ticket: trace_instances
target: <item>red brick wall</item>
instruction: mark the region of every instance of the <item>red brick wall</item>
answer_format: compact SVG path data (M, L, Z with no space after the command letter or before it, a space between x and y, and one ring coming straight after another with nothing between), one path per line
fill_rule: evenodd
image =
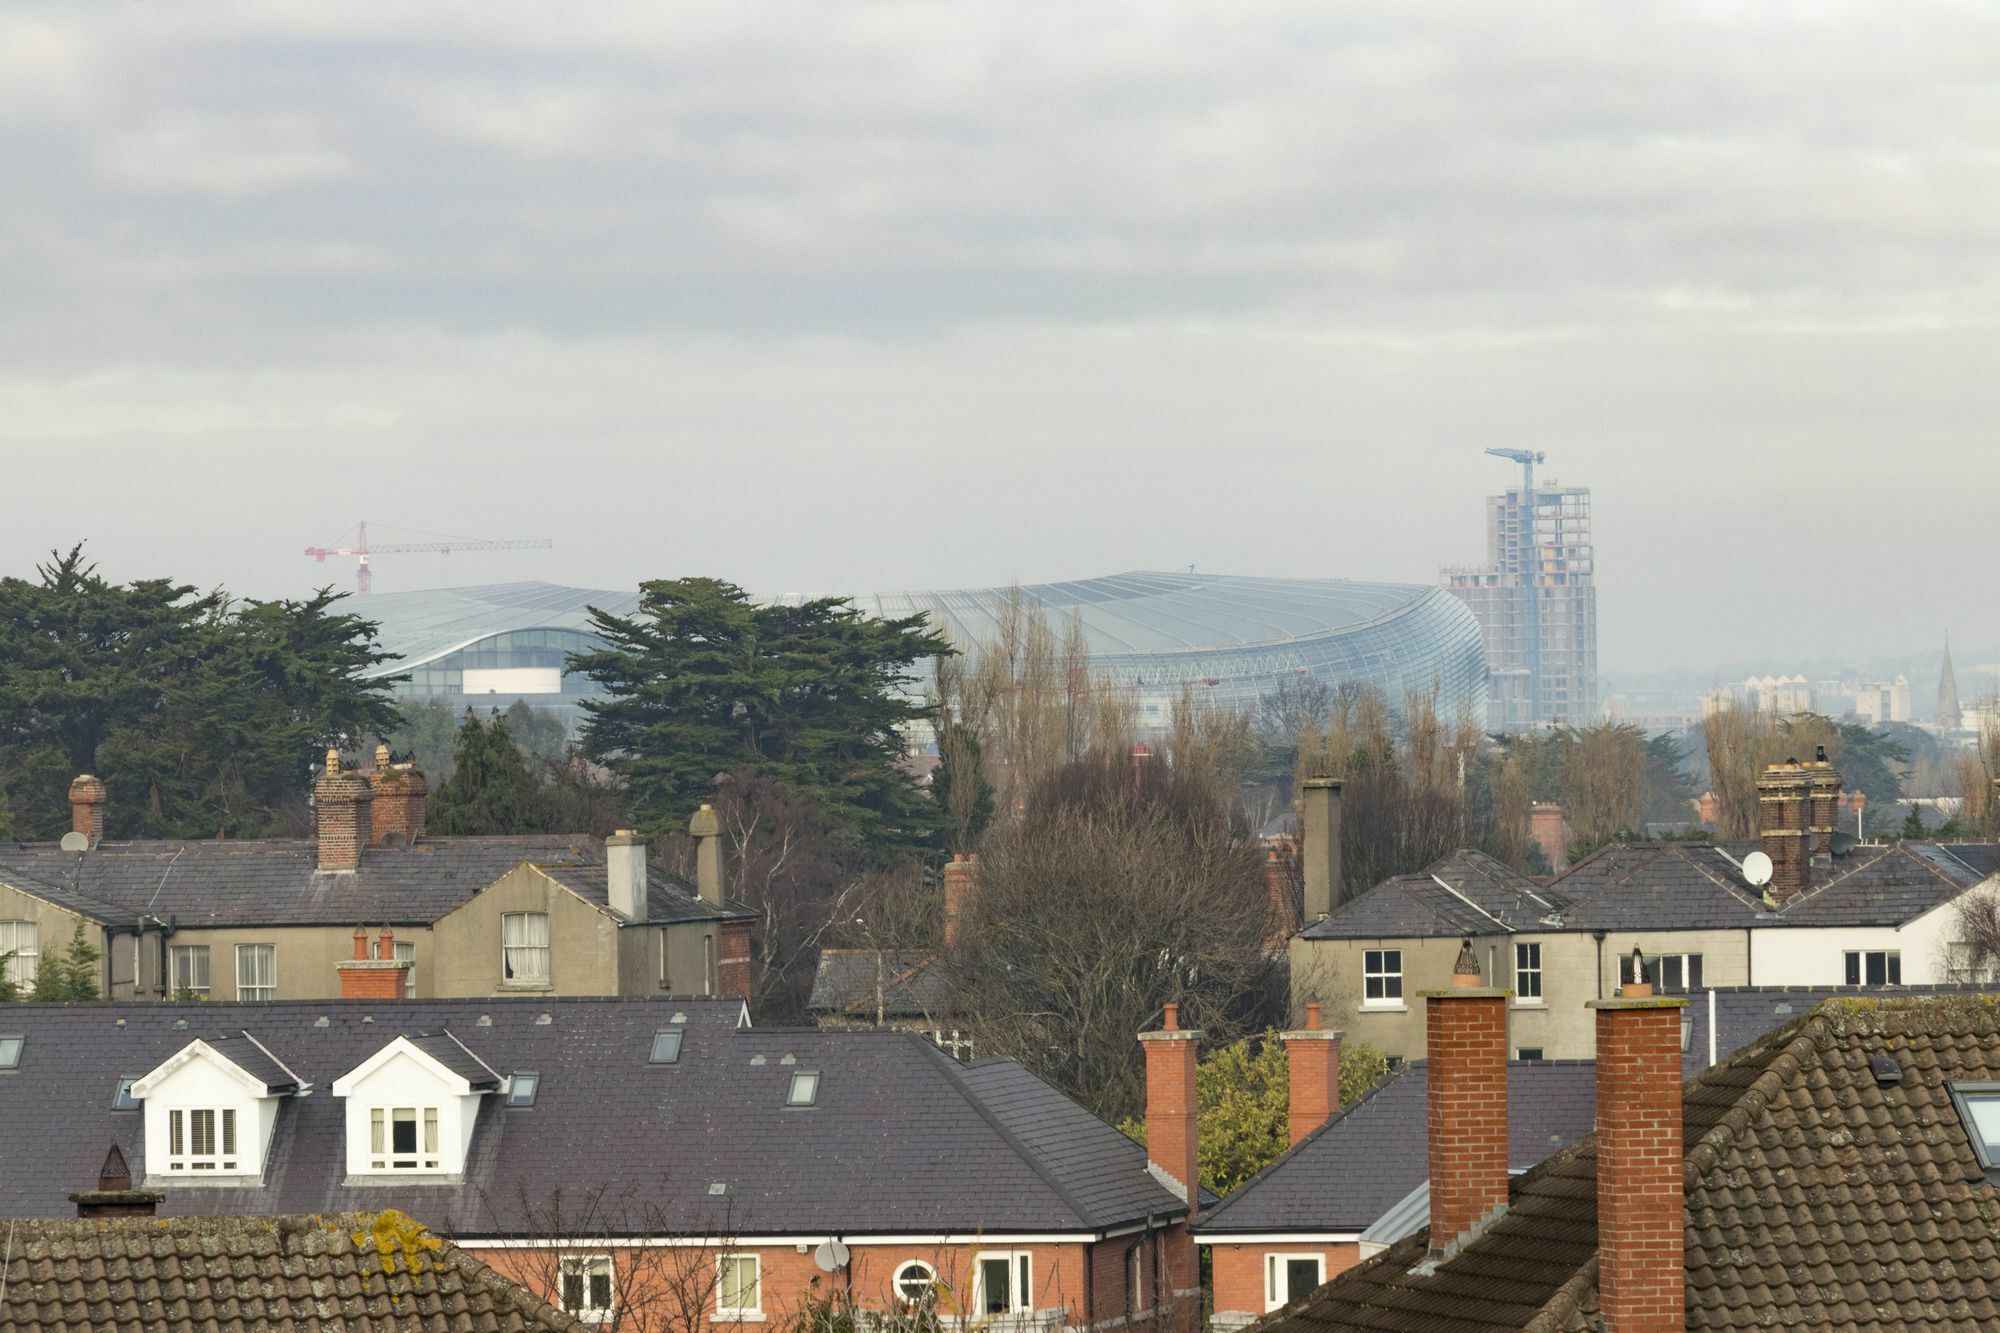
M1683 1155L1679 1035L1681 1002L1640 1000L1628 1007L1601 1001L1597 1016L1597 1207L1601 1303L1608 1333L1666 1333L1684 1328L1685 1286Z
M1238 1312L1261 1317L1265 1312L1265 1256L1272 1253L1321 1255L1324 1279L1329 1281L1360 1261L1359 1243L1300 1243L1296 1244L1262 1243L1254 1244L1217 1244L1208 1246L1213 1313Z
M351 962L336 963L342 999L400 1000L404 995L408 970L406 966L381 966L378 960L358 965Z
M752 991L751 923L746 921L723 923L717 935L718 962L717 967L719 993L723 996L748 999Z
M1428 1085L1427 1111L1432 1252L1441 1252L1508 1201L1507 1126L1507 992L1482 988L1426 998Z
M380 844L389 833L400 833L406 843L418 840L426 831L428 784L422 773L412 769L397 769L379 770L374 776L370 842Z

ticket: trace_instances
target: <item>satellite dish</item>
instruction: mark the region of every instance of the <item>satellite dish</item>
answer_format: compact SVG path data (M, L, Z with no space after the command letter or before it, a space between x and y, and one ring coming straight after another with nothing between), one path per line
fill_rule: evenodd
M87 834L76 831L72 831L64 834L59 843L60 849L65 852L83 852L88 850L90 846L90 840Z
M1743 858L1742 869L1747 883L1754 887L1761 887L1769 883L1774 873L1774 867L1769 855L1761 851L1752 851Z
M818 1246L814 1253L814 1260L817 1267L830 1274L846 1268L850 1258L850 1249L838 1240L829 1240Z

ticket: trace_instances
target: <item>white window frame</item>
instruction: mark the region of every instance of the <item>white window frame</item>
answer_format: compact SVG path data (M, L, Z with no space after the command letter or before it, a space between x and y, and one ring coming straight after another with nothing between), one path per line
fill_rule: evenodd
M167 993L169 999L184 990L204 1000L210 997L212 986L212 950L208 944L170 945L169 952L169 978ZM192 965L197 959L201 964L199 971L204 979L201 985L194 984L195 969ZM189 963L187 984L182 985L181 976L183 959Z
M25 994L32 993L39 960L39 923L31 919L0 920L0 957L12 953L5 965L9 975Z
M1013 1316L1033 1314L1034 1310L1033 1261L1032 1251L1023 1250L988 1250L976 1252L973 1257L973 1297L972 1316L975 1320L990 1318L996 1314ZM986 1296L986 1263L995 1260L1006 1260L1009 1279L1007 1307L997 1312L988 1310Z
M1863 988L1886 988L1903 984L1899 949L1862 949L1843 951L1843 963L1842 984L1853 985ZM1880 982L1869 982L1866 978L1868 958L1880 955L1883 959L1884 980ZM1857 980L1852 982L1845 981L1849 960L1854 960L1854 970ZM1892 961L1895 975L1889 976Z
M245 1119L235 1106L184 1106L168 1108L168 1172L205 1173L224 1176L242 1174L242 1127ZM199 1115L209 1115L210 1151L202 1152L195 1150L194 1139Z
M1648 953L1641 949L1642 955L1656 993L1667 995L1692 995L1707 987L1704 954L1700 952L1680 952ZM1668 960L1678 961L1682 983L1678 989L1671 989L1666 985L1665 965ZM1630 951L1619 953L1619 982L1621 986L1634 980L1629 975ZM1692 962L1704 961L1704 978L1699 982L1691 983Z
M369 1172L396 1175L444 1174L446 1167L443 1134L443 1108L436 1104L370 1104L365 1128L368 1138L367 1162ZM414 1127L415 1147L409 1154L400 1154L394 1148L394 1127L405 1111ZM376 1146L375 1128L379 1122L382 1131L381 1147ZM426 1130L431 1143L426 1147Z
M236 996L237 1000L268 1001L276 999L276 946L270 943L244 943L235 946L236 973ZM263 956L269 959L269 980L264 983L245 983L245 962L260 957L258 950L268 951Z
M393 940L394 961L401 963L405 966L404 999L416 999L416 964L415 960L416 944L411 940Z
M1289 1263L1296 1261L1311 1261L1316 1266L1317 1276L1314 1288L1326 1282L1324 1253L1275 1251L1265 1253L1265 1312L1276 1311L1289 1303L1278 1290L1279 1275L1287 1271Z
M608 1252L562 1256L559 1261L557 1306L586 1324L612 1322L616 1313L617 1286L613 1258ZM602 1275L606 1299L601 1305L593 1299L592 1278ZM573 1306L568 1299L568 1281L574 1276L580 1281L580 1301Z
M1540 1007L1545 1004L1544 977L1540 941L1516 941L1514 948L1514 960L1515 1004Z
M936 1268L928 1262L920 1259L908 1259L897 1264L891 1276L891 1288L894 1298L906 1307L915 1307L925 1302L935 1290L938 1278ZM913 1295L904 1289L905 1276L913 1269L920 1270L923 1275L923 1289Z
M1969 940L1952 940L1945 944L1946 982L1960 984L1991 984L2000 978L2000 961L1990 958L1982 965L1975 967L1969 961L1972 945Z
M761 1256L754 1252L728 1252L718 1256L715 1295L716 1305L714 1317L718 1320L761 1320L763 1316L761 1305L762 1284ZM750 1285L751 1304L723 1305L726 1265L748 1261L752 1270ZM743 1288L740 1282L736 1293L740 1300Z
M1399 948L1373 948L1363 950L1363 975L1362 1008L1399 1009L1405 1007L1403 992L1403 951ZM1381 983L1381 997L1370 997L1370 981ZM1395 993L1392 997L1388 992L1392 981ZM1392 968L1389 961L1393 956Z
M549 914L545 912L508 912L501 915L501 986L547 990L551 986L552 969ZM532 966L538 953L540 964L540 973L522 970L521 965ZM530 926L539 921L539 943L532 938L536 933Z

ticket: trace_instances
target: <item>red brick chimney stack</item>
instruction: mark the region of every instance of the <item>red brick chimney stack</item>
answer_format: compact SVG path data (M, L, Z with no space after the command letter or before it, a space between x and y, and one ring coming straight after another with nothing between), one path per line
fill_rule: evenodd
M68 796L72 811L72 830L88 838L90 847L96 848L103 840L108 793L106 786L100 779L90 774L81 774L72 781Z
M395 959L393 930L384 925L371 958L365 929L357 929L355 940L355 959L336 962L341 998L356 1000L397 1000L405 997L409 964Z
M1322 1028L1321 1005L1309 1001L1304 1028L1283 1033L1288 1069L1290 1142L1295 1145L1328 1120L1340 1107L1340 1053L1343 1031Z
M372 776L373 798L370 842L378 845L397 836L404 845L415 843L426 834L428 783L424 775L411 764L393 762L386 745L379 745L375 753L376 767Z
M1166 1004L1161 1030L1139 1033L1146 1057L1146 1119L1149 1167L1189 1202L1191 1221L1199 1202L1196 1120L1196 1058L1202 1031L1179 1029L1177 1004Z
M1838 829L1842 778L1827 757L1824 745L1816 747L1815 759L1807 767L1810 792L1809 811L1810 864L1830 870L1832 858L1832 839Z
M352 871L358 869L362 850L370 842L372 787L367 780L342 768L337 750L326 751L325 768L316 782L314 800L317 829L318 867L321 872Z
M1510 991L1482 985L1479 966L1469 940L1462 946L1450 989L1422 992L1426 1005L1428 1077L1427 1125L1429 1150L1430 1258L1443 1260L1505 1212L1508 1203L1507 1008Z
M1316 775L1303 781L1300 852L1304 885L1303 900L1304 925L1329 915L1339 905L1342 885L1341 823L1342 780Z
M1567 830L1563 809L1558 803L1536 802L1531 805L1530 833L1533 840L1541 846L1553 869L1560 871L1567 864Z
M980 869L978 857L976 853L969 856L957 855L945 867L943 877L944 916L943 935L944 947L948 950L957 948L964 938L964 931L977 893Z
M1606 1333L1676 1333L1686 1327L1685 1212L1680 1033L1684 998L1655 996L1644 980L1621 988L1620 998L1588 1002L1596 1012L1597 1206L1600 1305Z
M1808 841L1811 835L1809 806L1814 776L1796 758L1767 766L1757 780L1760 848L1772 859L1773 876L1765 892L1781 906L1807 889L1811 881Z
M1705 791L1696 803L1699 824L1705 828L1713 828L1719 823L1720 809L1719 799L1713 791Z

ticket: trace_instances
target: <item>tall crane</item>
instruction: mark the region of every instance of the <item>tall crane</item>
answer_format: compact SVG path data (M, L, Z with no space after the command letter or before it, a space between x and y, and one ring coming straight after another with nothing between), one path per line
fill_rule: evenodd
M551 539L494 540L454 537L438 534L443 540L420 542L399 542L371 546L368 541L367 524L364 519L355 525L356 540L352 546L306 547L304 554L323 564L329 556L357 556L356 587L360 594L367 595L372 589L371 557L375 555L403 553L436 553L448 556L455 551L546 549L554 547Z
M1486 454L1518 463L1524 468L1520 498L1520 518L1514 538L1514 560L1519 580L1517 588L1521 603L1520 623L1525 642L1523 660L1528 680L1529 723L1539 722L1543 715L1543 687L1540 665L1539 611L1541 595L1537 546L1534 465L1545 460L1546 452L1487 447Z

